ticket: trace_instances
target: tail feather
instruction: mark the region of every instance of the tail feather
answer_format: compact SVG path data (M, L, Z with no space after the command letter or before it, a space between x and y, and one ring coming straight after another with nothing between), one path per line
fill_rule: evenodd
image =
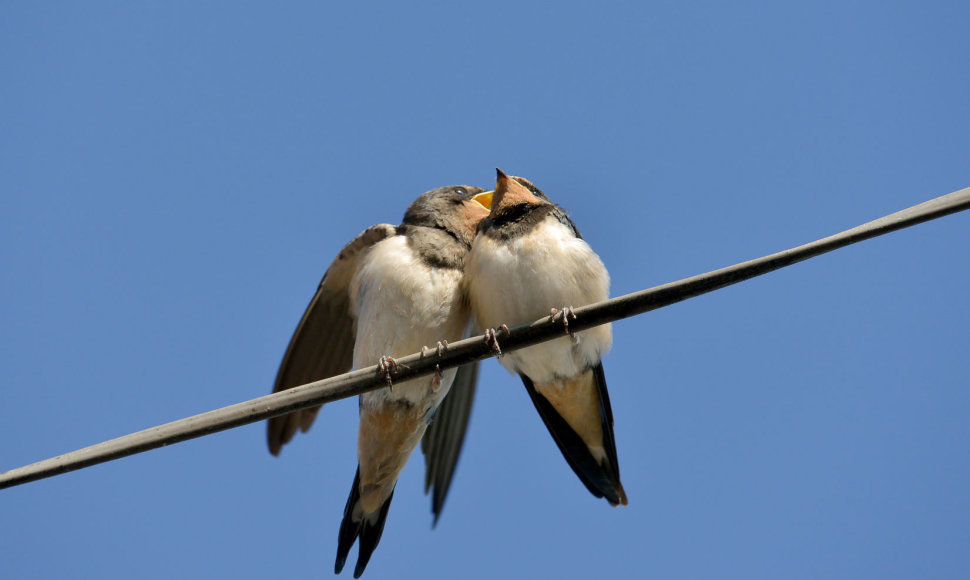
M597 460L593 455L588 444L566 420L549 399L537 390L533 382L525 375L520 375L532 401L561 452L569 465L587 488L596 497L605 497L612 505L627 504L627 498L620 479L613 429L613 418L602 363L592 369L592 378L595 383L598 401L585 401L584 404L597 404L602 430L602 446L606 456L604 461Z
M338 536L338 547L334 570L337 575L342 571L351 547L359 537L359 544L358 559L355 567L354 578L360 578L381 538L393 494L393 491L382 505L379 511L373 514L354 513L360 498L360 469L358 465L351 491L346 505Z

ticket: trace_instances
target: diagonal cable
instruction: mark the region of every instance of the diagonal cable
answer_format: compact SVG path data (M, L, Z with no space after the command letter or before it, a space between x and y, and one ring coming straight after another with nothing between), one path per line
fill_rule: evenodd
M14 486L247 424L376 389L386 385L376 365L150 428L15 469L0 473L0 489ZM816 241L735 265L575 309L576 319L569 322L569 330L576 331L644 313L752 278L867 239L970 208L970 188L965 188ZM398 381L430 374L437 368L444 369L496 355L483 334L453 343L442 355L417 353L397 359L398 367L392 371L392 379ZM512 328L508 334L500 332L497 337L501 351L510 351L563 336L563 322L551 322L549 316L531 323Z

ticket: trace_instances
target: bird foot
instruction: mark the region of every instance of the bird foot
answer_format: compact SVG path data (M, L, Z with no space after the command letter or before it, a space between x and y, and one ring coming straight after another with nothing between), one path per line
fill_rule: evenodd
M392 379L392 367L394 372L398 371L399 364L391 357L383 356L379 359L378 366L378 372L386 381L389 388L393 388Z
M442 375L440 366L436 364L434 377L432 381L432 388L433 392L437 392L440 388ZM447 340L437 341L435 349L436 355L440 358L449 347ZM422 346L421 351L422 356L426 356L430 348L426 346Z
M572 306L565 306L561 309L551 308L550 323L554 323L561 319L565 332L572 338L573 342L577 342L577 338L574 332L570 331L569 326L569 319L577 319Z
M491 347L494 353L498 356L502 356L502 352L497 339L497 331L505 332L506 337L510 335L509 327L505 324L501 324L499 327L486 329L484 334L486 343Z
M448 350L449 346L448 342L446 340L442 340L437 342L435 349L434 349L438 357L442 356L444 352ZM421 346L421 352L422 356L427 356L427 351L432 350L426 346Z

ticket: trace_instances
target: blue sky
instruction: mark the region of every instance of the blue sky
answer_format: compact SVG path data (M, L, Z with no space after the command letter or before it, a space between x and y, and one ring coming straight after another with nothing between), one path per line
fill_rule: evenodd
M0 471L269 392L282 352L325 267L344 243L373 222L398 223L407 204L425 190L457 182L490 186L496 166L533 180L568 211L611 271L615 296L802 244L970 184L970 6L965 2L637 3L498 2L465 7L449 3L7 3L0 27ZM720 291L614 325L615 345L604 361L613 401L620 466L631 505L616 510L590 496L563 461L516 378L487 361L462 459L441 520L433 531L420 456L403 473L384 535L364 578L821 578L966 578L970 572L970 267L970 216L962 213L868 242ZM331 577L339 520L355 468L356 403L345 401L325 407L312 430L271 458L260 423L0 492L0 578Z

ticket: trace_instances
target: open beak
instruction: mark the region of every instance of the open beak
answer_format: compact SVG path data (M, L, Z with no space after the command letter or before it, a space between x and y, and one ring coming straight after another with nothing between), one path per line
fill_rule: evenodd
M494 191L487 191L473 196L472 200L480 204L487 210L491 209L492 200Z

